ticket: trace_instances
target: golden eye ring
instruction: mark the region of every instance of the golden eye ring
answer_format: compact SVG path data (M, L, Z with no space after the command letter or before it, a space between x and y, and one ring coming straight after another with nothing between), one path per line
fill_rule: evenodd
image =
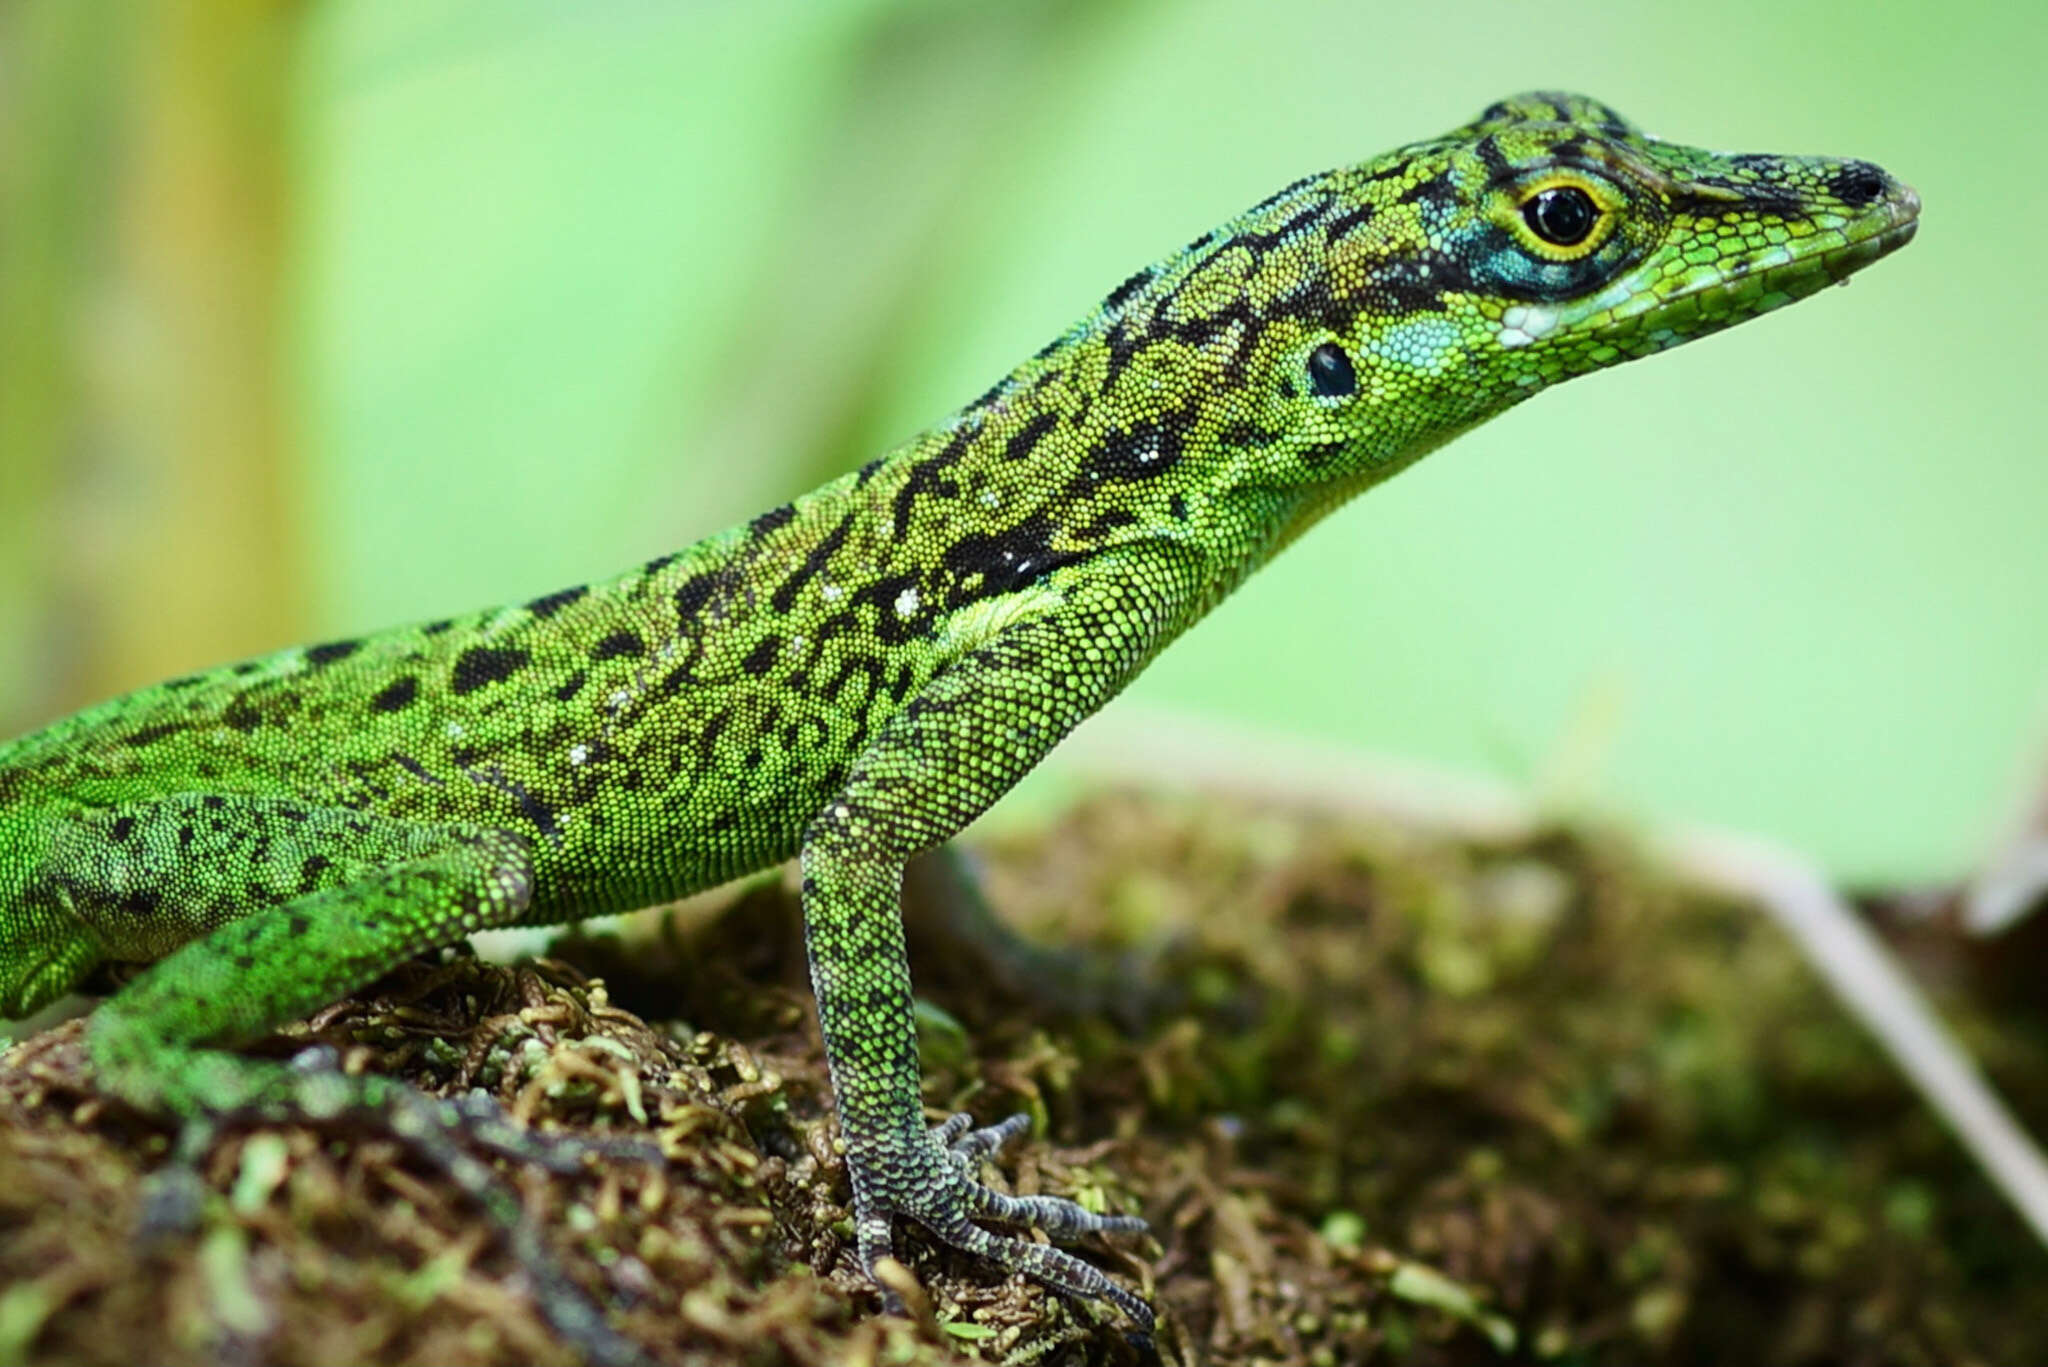
M1519 186L1502 204L1495 221L1510 229L1530 254L1547 261L1567 262L1584 258L1599 249L1616 229L1621 198L1617 191L1583 174L1555 171Z

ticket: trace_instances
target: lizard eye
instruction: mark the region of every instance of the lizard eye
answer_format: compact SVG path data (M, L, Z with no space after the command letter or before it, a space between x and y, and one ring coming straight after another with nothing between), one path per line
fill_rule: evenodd
M1323 343L1311 353L1307 365L1310 391L1318 397L1346 397L1356 392L1357 380L1354 368L1343 348L1333 343Z
M1544 241L1559 247L1571 247L1583 242L1593 229L1600 212L1590 195L1577 186L1554 186L1540 191L1521 204L1521 212L1531 231Z

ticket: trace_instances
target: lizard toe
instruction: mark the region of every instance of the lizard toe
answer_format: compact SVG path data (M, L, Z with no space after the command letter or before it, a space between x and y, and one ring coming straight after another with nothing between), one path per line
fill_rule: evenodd
M1050 1245L993 1233L974 1222L980 1218L1040 1230L1053 1237L1068 1238L1091 1234L1145 1234L1148 1224L1138 1217L1098 1214L1069 1199L1052 1196L1015 1196L995 1190L976 1179L977 1164L1029 1128L1029 1116L1018 1113L993 1126L974 1128L968 1116L958 1113L883 1159L878 1156L853 1161L858 1252L871 1278L880 1259L890 1253L892 1217L900 1215L918 1224L938 1241L1076 1297L1108 1301L1143 1331L1150 1331L1155 1319L1152 1307L1085 1260ZM898 1308L885 1289L885 1304Z

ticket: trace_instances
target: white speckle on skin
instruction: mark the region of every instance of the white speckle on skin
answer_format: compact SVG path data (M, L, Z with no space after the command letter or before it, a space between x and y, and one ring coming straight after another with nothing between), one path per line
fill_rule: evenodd
M839 585L827 583L821 586L821 596L828 602L835 602L843 596L844 590Z
M982 493L979 500L983 506L992 508L998 505L1000 500L998 494L993 490L989 490Z
M913 587L904 589L894 601L894 609L899 617L909 618L917 613L920 600L917 590Z
M630 701L631 695L630 690L620 689L610 695L609 704L615 710L620 708Z
M451 721L446 724L445 733L449 739L460 739L465 733L464 727L458 722Z
M573 765L581 765L587 762L590 753L588 747L580 743L572 746L568 753L568 758Z

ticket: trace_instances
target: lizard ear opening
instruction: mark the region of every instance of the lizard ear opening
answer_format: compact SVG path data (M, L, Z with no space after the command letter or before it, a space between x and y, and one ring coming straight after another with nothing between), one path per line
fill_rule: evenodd
M1310 392L1320 398L1344 398L1355 394L1358 386L1356 372L1348 355L1342 347L1333 342L1325 342L1317 347L1308 358L1307 369Z

